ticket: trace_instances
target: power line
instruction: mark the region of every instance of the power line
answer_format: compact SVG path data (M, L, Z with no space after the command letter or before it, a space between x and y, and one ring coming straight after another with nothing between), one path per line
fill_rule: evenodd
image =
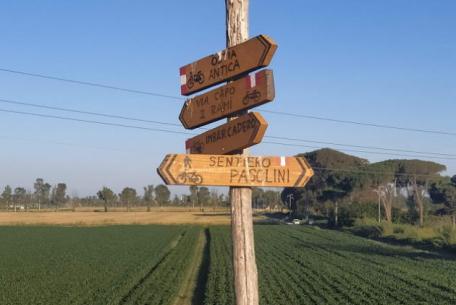
M0 139L5 139L13 141L26 142L37 142L58 145L72 147L76 147L94 150L99 150L116 152L129 153L135 153L135 151L125 150L115 148L96 146L81 145L81 144L67 142L50 140L38 138L30 139L32 138L21 138L8 136L0 135Z
M110 118L121 119L146 123L158 124L171 126L182 127L181 124L165 122L136 118L118 115L102 113L98 112L93 112L76 109L67 108L51 106L39 104L29 103L6 99L0 99L0 103L5 103L32 107L39 108L69 112L75 113L92 115L105 117Z
M279 115L300 118L324 121L336 123L349 124L361 126L380 128L404 131L451 136L456 136L456 132L440 130L435 130L398 126L385 124L347 120L326 117L300 114L278 111L263 109L262 112ZM0 71L10 73L27 76L71 83L76 84L115 90L122 91L130 93L146 95L171 99L177 102L185 100L186 98L149 91L140 90L123 87L114 86L100 83L77 80L53 76L43 74L26 72L17 70L2 68L0 66Z
M374 123L363 122L347 120L336 119L332 118L300 114L284 112L279 111L265 110L263 108L262 112L286 116L324 121L348 124L380 128L397 130L423 133L436 134L443 135L456 136L456 132L443 131L439 130L432 130L413 128L405 127L390 125Z
M374 146L364 146L360 145L346 144L331 142L311 140L306 140L297 138L283 137L269 136L265 136L265 137L273 139L285 140L303 142L320 144L340 146L351 147L357 148L372 149L386 151L391 151L411 153L436 155L456 157L456 154L451 154L435 152L426 152L413 150L409 150L393 148L389 148Z
M152 128L140 126L123 124L106 122L68 117L52 115L36 113L32 112L18 111L5 109L0 109L0 112L10 113L17 114L39 117L56 119L95 124L109 126L128 128L135 129L158 132L195 136L196 133L187 132L183 131L175 131L166 129ZM370 154L392 155L405 157L422 158L436 159L449 160L455 160L456 158L449 158L430 156L422 156L410 155L387 153L364 151L345 149L341 149L341 151L345 151L358 152ZM262 143L269 144L280 145L298 147L305 147L319 149L324 148L322 147L312 146L296 144L289 143L273 142L265 141Z
M39 117L50 118L64 120L94 124L119 127L136 129L143 130L161 132L176 134L189 135L194 135L196 134L182 131L176 131L164 129L152 128L130 125L114 123L97 121L93 120L81 119L52 115L42 114L30 112L18 111L4 109L0 109L0 112L19 114Z
M321 171L325 170L330 171L349 172L354 173L377 174L377 175L384 174L393 174L397 176L414 176L435 177L435 175L430 175L410 173L411 174L401 173L397 173L380 171L376 171L362 170L351 168L341 169L343 168L319 167L312 167L312 169L316 171ZM54 141L44 140L47 144L61 145L73 147L78 147L82 148L99 150L119 152L126 153L137 153L134 151L126 150L122 150L114 148L103 147L82 145L68 142ZM17 141L31 141L35 142L38 141L42 142L44 139L35 139L15 138L7 136L0 135L0 139L5 139ZM316 172L317 175L320 172Z
M93 112L77 109L66 108L25 102L0 98L0 103L6 103L16 105L26 106L67 112L92 115L105 117L119 119L164 125L176 127L182 127L182 124L152 120L148 120L134 117L103 113L97 112ZM370 149L385 151L390 151L412 153L426 155L435 155L452 157L456 157L456 155L452 154L435 152L427 152L412 150L389 148L374 146L366 146L322 141L310 140L295 138L275 136L265 136L265 138L282 140L329 145L349 147L357 148ZM391 155L397 155L395 154L385 153L380 153L378 154ZM201 127L200 130L208 130L208 128ZM355 152L363 152L361 151L351 150ZM315 148L315 146L310 146L308 147ZM401 156L405 155L396 154Z
M392 156L396 156L412 158L427 158L431 159L450 160L456 160L456 158L446 157L442 157L423 155L412 155L393 153L380 152L368 151L360 150L348 149L342 148L344 149L340 149L340 151L345 152L353 152L369 154L383 155ZM268 144L297 147L303 147L317 149L321 149L325 147L318 146L304 145L292 143L273 142L269 141L264 141L261 143Z
M46 79L65 82L81 85L96 87L126 92L131 93L146 95L165 98L181 101L183 98L175 96L169 95L153 92L141 90L127 88L104 84L93 82L83 81L65 78L36 73L33 73L15 70L3 68L0 68L0 71L22 75L27 76Z

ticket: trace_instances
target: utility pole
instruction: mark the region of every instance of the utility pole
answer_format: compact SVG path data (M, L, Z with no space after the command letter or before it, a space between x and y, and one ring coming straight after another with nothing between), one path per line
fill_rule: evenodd
M233 250L234 284L236 299L236 305L259 305L258 288L258 281L257 268L255 256L252 209L252 192L251 188L243 187L230 187L231 215ZM248 39L248 18L249 0L225 0L226 8L226 36L227 48L242 43ZM238 153L246 154L249 153L245 150Z

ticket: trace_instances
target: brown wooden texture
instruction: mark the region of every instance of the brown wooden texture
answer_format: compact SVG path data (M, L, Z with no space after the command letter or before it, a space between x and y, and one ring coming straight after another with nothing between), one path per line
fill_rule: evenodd
M268 124L260 114L255 112L251 112L228 122L222 125L187 140L185 144L187 153L198 154L226 154L238 151L256 144L260 143L265 133Z
M252 189L249 187L230 187L231 221L232 240L233 266L234 284L236 300L236 305L259 305L258 276L256 261L254 239L252 211ZM249 37L249 0L225 0L226 10L226 37L227 47L232 47L246 41ZM248 150L242 150L241 154L248 155ZM228 121L232 119L228 117Z
M275 96L274 82L272 70L265 69L254 73L203 94L187 100L182 109L179 118L186 129L193 129L205 125L228 116L235 113L253 108L272 101Z
M313 170L304 158L298 157L258 156L232 155L206 155L184 154L169 154L165 158L157 171L167 185L202 185L213 186L276 187L304 187L309 180L313 175Z
M181 86L181 95L189 95L204 89L235 77L269 65L277 46L273 40L265 35L260 35L251 39L239 44L203 58L197 61L180 68Z

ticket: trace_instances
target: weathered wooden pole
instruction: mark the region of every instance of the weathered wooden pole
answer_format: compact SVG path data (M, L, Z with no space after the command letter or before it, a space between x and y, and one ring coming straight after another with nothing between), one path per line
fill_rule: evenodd
M258 281L257 268L255 256L253 227L252 204L252 192L251 188L239 187L231 187L230 191L233 250L234 284L236 299L236 305L259 305L258 288ZM248 18L249 0L226 0L226 34L227 48L241 43L248 39ZM239 153L247 154L245 150Z

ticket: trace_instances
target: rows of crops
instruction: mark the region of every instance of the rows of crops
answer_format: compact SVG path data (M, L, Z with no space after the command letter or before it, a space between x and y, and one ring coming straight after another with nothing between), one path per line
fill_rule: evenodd
M194 259L193 252L202 228L163 226L111 226L90 228L64 227L0 227L0 304L28 304L32 305L73 304L169 304L176 294L183 275L190 262Z
M203 228L184 226L110 226L93 228L69 227L0 227L0 304L50 305L57 304L113 304L120 305L143 304L173 304L190 267L196 260L197 246L204 237ZM299 226L257 226L255 230L256 246L260 285L260 300L262 305L309 304L456 304L456 259L426 252L390 246L339 232ZM232 278L230 227L210 227L207 235L208 259L205 263L209 271L200 284L205 289L204 304L209 305L223 305L234 304L234 292Z
M255 233L260 285L260 301L262 305L305 304L383 304L387 305L398 304L456 304L456 260L425 252L385 245L339 232L302 227L280 226L257 226ZM229 228L210 228L211 238L210 246L211 260L209 278L206 291L206 305L216 305L234 304L234 297L232 285L230 242L230 233Z

